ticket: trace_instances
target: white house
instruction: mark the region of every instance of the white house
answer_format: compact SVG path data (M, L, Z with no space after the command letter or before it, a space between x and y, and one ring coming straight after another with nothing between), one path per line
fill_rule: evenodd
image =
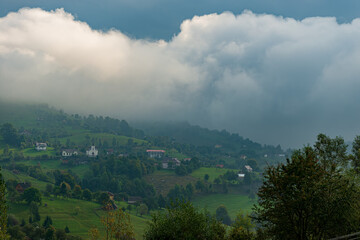
M96 146L91 146L90 150L88 150L86 151L86 155L90 157L97 157L98 155L98 150L94 147Z
M35 149L38 151L46 151L47 147L47 144L45 143L36 143L36 145Z
M147 150L148 157L153 158L163 158L165 154L165 151L163 150Z
M245 174L239 173L238 176L240 178L244 178L245 176Z
M162 162L162 168L165 169L174 169L178 166L180 166L181 162L176 158L165 158Z
M62 152L62 156L65 157L77 156L78 154L77 150L71 149L63 149Z

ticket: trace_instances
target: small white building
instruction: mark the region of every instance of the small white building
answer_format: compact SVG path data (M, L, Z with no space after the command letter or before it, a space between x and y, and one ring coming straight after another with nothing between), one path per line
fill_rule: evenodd
M47 147L47 144L45 143L36 143L36 145L35 149L38 151L46 151Z
M238 178L244 178L245 176L245 174L239 173L238 176Z
M77 156L78 154L77 150L71 149L63 149L62 152L62 156L65 157Z
M98 155L98 150L94 147L96 146L91 146L90 150L88 150L86 151L86 155L90 157L97 157Z
M251 172L254 170L250 167L252 166L246 165L245 166L245 170L246 168L247 172Z

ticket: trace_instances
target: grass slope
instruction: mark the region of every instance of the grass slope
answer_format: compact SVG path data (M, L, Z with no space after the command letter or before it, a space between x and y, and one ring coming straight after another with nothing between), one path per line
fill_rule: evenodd
M25 157L38 157L43 155L54 156L56 155L56 152L53 147L47 147L47 150L45 151L37 151L36 149L32 148L27 148L23 150L22 151Z
M6 169L2 169L1 172L5 181L9 180L10 179L14 179L18 181L19 182L30 182L32 186L41 190L45 191L47 183L48 184L52 184L50 183L38 180L30 176L23 174L15 174L10 171Z
M181 185L185 187L188 183L196 184L195 183L198 179L192 176L177 176L174 171L170 170L158 170L151 174L144 177L147 182L148 183L153 185L156 190L156 192L163 195L164 196L166 196L170 189L174 188L175 185Z
M201 179L204 179L204 175L207 174L209 175L209 181L212 182L213 180L221 175L227 173L225 172L231 169L214 168L210 168L202 167L196 170L191 173L191 176Z
M250 213L252 211L251 209L256 202L256 201L250 199L247 195L235 194L211 194L209 195L196 197L193 201L194 205L200 208L206 208L209 212L214 214L219 205L223 205L226 207L230 217L233 220L239 212L241 209L241 211Z
M106 215L104 211L100 209L100 205L96 203L74 199L67 199L51 198L43 197L42 206L39 207L39 212L41 216L41 224L46 217L47 216L51 216L55 228L60 229L64 229L68 226L72 235L80 236L88 240L88 232L91 227L97 227L103 234L103 225L101 224L100 217ZM27 221L29 217L29 207L24 203L9 203L9 213L15 215L19 220L23 219ZM148 222L148 217L144 218L131 214L131 220L134 228L136 239L142 239L143 234ZM45 208L45 202L47 206Z
M61 162L61 160L30 160L26 161L20 161L16 162L19 163L30 166L37 166L39 163L43 171L48 172L46 171L57 170L65 170L72 169L70 170L79 176L79 177L83 177L85 173L89 168L89 165L81 165L70 167L66 165L62 165Z

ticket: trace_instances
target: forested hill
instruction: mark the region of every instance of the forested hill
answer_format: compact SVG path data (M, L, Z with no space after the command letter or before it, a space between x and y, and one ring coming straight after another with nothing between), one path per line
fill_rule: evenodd
M34 104L12 103L0 101L0 124L9 123L13 124L17 129L18 127L20 133L25 130L45 131L53 137L64 137L69 134L69 128L72 131L77 129L88 130L97 133L109 133L117 135L121 135L130 137L143 138L144 134L141 130L132 128L125 120L121 120L108 117L90 115L88 116L81 116L77 114L70 115L60 110L50 107L45 104Z
M152 122L134 123L135 128L129 125L125 120L121 120L108 117L90 115L88 116L81 116L77 114L68 114L44 104L40 105L31 104L11 103L0 101L0 124L10 122L18 129L20 134L24 130L32 132L37 131L39 135L43 135L45 139L38 139L46 141L46 138L63 137L67 137L71 135L74 130L89 130L94 133L107 133L142 139L146 138L158 146L163 147L167 146L171 148L172 143L182 144L195 146L200 154L212 154L216 153L225 155L238 156L244 155L250 157L277 156L284 153L280 146L262 145L252 141L237 134L232 134L226 131L211 130L197 126L193 126L185 122Z
M211 130L197 126L193 126L186 122L139 122L131 124L144 131L146 135L153 136L166 136L172 138L173 141L185 144L191 144L197 146L213 147L230 152L234 152L246 155L258 155L269 154L273 155L278 154L283 154L284 150L280 146L262 145L243 137L236 133L232 133L232 134L225 130L217 131L219 130Z

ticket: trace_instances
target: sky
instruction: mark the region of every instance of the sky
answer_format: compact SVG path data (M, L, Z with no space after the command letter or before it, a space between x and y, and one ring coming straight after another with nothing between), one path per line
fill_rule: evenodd
M316 135L321 132L331 136L343 136L347 141L360 134L360 96L357 91L360 87L360 3L356 1L294 1L290 0L214 1L137 0L75 1L27 1L0 0L0 99L45 103L74 113L107 115L128 120L174 120L185 121L214 129L225 129L264 144L280 144L284 147L300 147L315 140Z

